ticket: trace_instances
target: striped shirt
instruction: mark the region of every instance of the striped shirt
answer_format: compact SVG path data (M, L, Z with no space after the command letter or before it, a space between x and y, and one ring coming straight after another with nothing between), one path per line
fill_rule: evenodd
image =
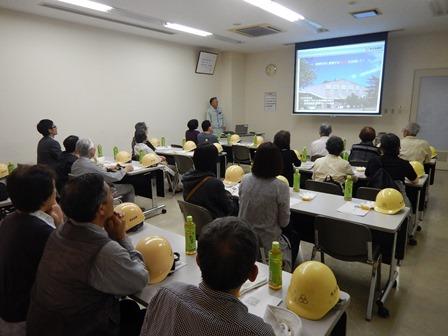
M247 336L264 335L274 336L273 329L260 318L249 313L247 307L233 295L227 293L211 290L203 282L196 286L176 282L160 288L158 292L149 303L140 336L221 336Z

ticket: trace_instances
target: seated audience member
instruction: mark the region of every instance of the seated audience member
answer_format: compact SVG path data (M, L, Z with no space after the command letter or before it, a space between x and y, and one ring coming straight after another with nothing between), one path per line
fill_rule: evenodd
M283 169L280 175L282 175L287 178L290 186L293 187L293 182L294 166L299 167L301 164L301 162L294 151L290 149L290 132L282 130L276 133L274 137L274 143L281 151L282 156L283 160Z
M420 126L416 123L412 122L407 125L407 127L403 131L403 137L404 137L401 141L400 157L405 160L412 161L418 161L422 163L430 162L432 151L431 153L430 144L425 140L416 138L416 137L420 130Z
M53 138L58 134L56 125L54 125L53 121L48 119L44 119L39 121L37 128L38 132L44 137L39 141L37 149L37 163L46 165L50 167L55 171L57 167L61 153L61 149L60 144Z
M95 155L96 149L94 143L89 139L79 139L76 145L76 154L80 157L72 164L71 172L75 177L89 173L94 173L103 176L103 177L107 183L112 183L115 190L114 192L114 196L122 196L122 202L134 202L135 196L134 186L127 184L122 184L116 183L123 179L127 172L133 171L133 166L129 164L121 169L120 167L111 171L102 166L96 164L91 160Z
M283 182L276 178L281 172L283 167L283 160L279 148L269 141L260 145L257 149L252 168L252 173L245 175L242 179L239 190L239 216L251 224L259 240L260 247L264 249L266 255L271 248L273 241L279 241L283 252L284 263L283 261L284 270L291 271L292 265L292 260L296 260L292 254L289 245L288 239L282 235L282 230L288 226L290 217L290 194L289 187Z
M133 247L125 232L125 224L118 215L114 213L112 193L102 176L97 174L85 174L68 181L62 194L61 205L68 219L64 224L50 235L41 259L31 297L30 307L27 318L27 335L119 335L136 335L144 318L136 306L134 319L129 316L133 309L122 309L132 303L127 300L119 301L118 297L133 294L143 289L148 282L148 274L141 255ZM129 326L119 322L133 320L134 324Z
M148 130L146 125L145 122L139 122L135 124L135 132L140 130L144 131L147 136L148 134ZM134 152L134 148L136 143L135 138L135 136L134 136L131 143L131 148L132 152L131 154L134 160L137 160L138 158L138 153L136 153ZM155 147L149 142L151 141L146 140L145 143L151 150L155 151Z
M246 280L255 281L258 271L255 263L258 251L257 244L257 238L247 222L235 217L226 217L215 220L204 228L198 240L197 262L202 273L202 282L197 286L176 282L161 287L149 303L141 332L141 336L239 336L275 336L273 329L260 318L249 313L247 307L238 299L240 287Z
M379 150L373 143L376 137L375 129L371 127L364 127L359 134L359 138L361 139L361 143L355 144L352 146L349 158L349 162L363 163L364 167L370 159L380 156Z
M53 172L47 167L43 165L36 165L32 166L22 166L14 170L7 179L7 187L10 198L16 210L5 218L0 226L0 335L25 335L26 325L26 317L29 305L31 288L35 280L36 272L48 238L57 225L61 224L63 220L63 214L56 202L56 193Z
M183 190L183 197L185 201L201 206L209 210L213 217L215 218L238 214L238 201L226 190L222 181L216 177L214 171L216 168L216 164L218 157L218 152L215 146L211 144L202 144L194 152L193 159L195 169L184 174L182 178Z
M211 124L209 120L204 120L201 125L203 132L199 134L198 134L197 138L198 142L198 145L205 143L210 143L210 144L219 142L217 137L213 134L213 130Z
M344 183L347 176L352 175L354 181L357 179L353 172L352 168L347 160L343 160L340 156L344 147L343 140L339 137L333 136L328 139L326 144L326 148L329 154L324 157L317 159L314 164L313 169L313 180L323 182L327 181L336 182L340 184Z
M146 154L151 153L155 153L155 151L150 147L147 144L148 141L146 132L144 130L140 129L135 131L134 140L135 140L135 144L133 148L133 153L135 153L135 155L139 156L140 151L143 151L145 155Z
M316 140L311 143L310 148L309 154L311 158L318 157L322 157L328 154L328 152L326 148L326 143L332 131L332 129L331 125L327 124L322 124L319 130L320 138Z
M68 175L70 174L72 165L78 158L76 154L75 155L76 144L79 139L77 136L71 135L64 140L63 143L65 150L61 154L58 165L56 171L58 179L57 180L57 188L60 193L63 187L68 179Z
M198 143L198 139L197 138L200 133L197 129L199 125L197 119L193 119L189 121L188 121L187 125L188 129L185 134L185 140L188 141L192 141L197 144Z

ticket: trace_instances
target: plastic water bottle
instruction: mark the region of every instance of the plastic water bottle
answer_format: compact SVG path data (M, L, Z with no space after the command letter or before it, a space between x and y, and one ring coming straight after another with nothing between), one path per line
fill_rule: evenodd
M346 151L345 150L342 154L342 158L347 161L348 161L349 157L349 153Z
M300 173L298 168L295 168L293 178L293 188L294 192L299 192L300 190Z
M103 157L103 150L102 145L98 144L97 149L97 156L99 157Z
M272 241L272 248L269 252L269 287L272 289L277 290L282 288L282 253L280 247L279 241Z
M344 193L344 200L346 201L350 201L352 200L353 184L353 180L351 175L348 175L345 182Z
M306 145L304 148L303 146L302 155L301 161L303 162L307 162L307 150Z
M116 157L119 151L117 146L114 146L113 149L113 157L115 161L116 159Z
M7 166L8 172L8 174L11 174L15 169L16 168L14 164L10 162L9 162Z
M187 255L192 255L196 254L196 227L194 222L192 216L187 216L187 220L186 220L184 228L185 228L185 251Z
M161 137L161 146L164 147L165 147L166 143L165 142L165 137Z

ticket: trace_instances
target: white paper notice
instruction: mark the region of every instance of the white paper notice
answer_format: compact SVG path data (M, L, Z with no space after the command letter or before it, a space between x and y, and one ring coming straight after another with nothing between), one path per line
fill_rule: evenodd
M264 111L266 112L270 112L272 113L276 111L277 99L277 92L265 92L264 95Z
M339 211L339 212L354 215L359 216L364 216L370 211L368 210L360 209L359 204L351 202L347 202L336 210Z

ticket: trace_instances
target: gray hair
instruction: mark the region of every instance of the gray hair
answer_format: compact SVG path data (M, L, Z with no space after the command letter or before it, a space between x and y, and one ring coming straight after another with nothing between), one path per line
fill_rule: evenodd
M95 148L93 141L89 139L79 139L76 144L76 151L79 155L81 157L89 157L89 151Z
M420 125L414 122L410 122L406 127L405 129L411 136L415 136L419 133L420 129Z
M320 127L319 132L321 136L329 136L331 134L332 130L332 128L330 124L323 123Z

